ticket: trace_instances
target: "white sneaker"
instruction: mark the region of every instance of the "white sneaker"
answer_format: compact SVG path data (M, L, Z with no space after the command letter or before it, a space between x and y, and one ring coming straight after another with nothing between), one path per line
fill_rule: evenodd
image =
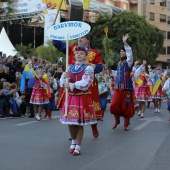
M144 116L142 112L140 116L142 118L144 118Z
M138 114L138 116L141 116L141 111L139 111Z
M161 110L157 109L157 113L160 113L160 111Z
M40 114L36 114L35 119L38 121L42 120L40 119L42 118L38 115Z
M155 110L155 113L159 112L158 111L157 107Z

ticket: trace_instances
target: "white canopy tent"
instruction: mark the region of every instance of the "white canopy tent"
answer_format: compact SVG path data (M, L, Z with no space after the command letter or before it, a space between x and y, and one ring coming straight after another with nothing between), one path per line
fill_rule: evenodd
M2 28L0 35L0 53L1 51L3 55L5 52L6 56L12 55L13 56L17 54L17 52L15 48L12 44L8 37L8 36L4 28Z

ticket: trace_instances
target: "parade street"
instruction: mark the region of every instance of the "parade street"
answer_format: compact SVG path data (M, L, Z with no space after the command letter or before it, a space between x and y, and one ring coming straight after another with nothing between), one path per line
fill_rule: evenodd
M170 155L169 157L170 149L169 145L170 143L170 123L168 120L169 114L166 108L166 102L162 103L161 114L154 113L153 103L151 103L150 108L146 108L146 112L143 119L137 116L138 111L131 120L129 131L123 131L123 118L116 129L111 129L114 122L114 118L109 111L109 103L105 114L104 121L98 121L98 127L100 134L97 140L93 138L90 126L85 126L84 136L80 156L74 156L68 152L71 142L67 139L70 138L67 125L62 125L59 120L60 111L53 111L53 120L43 119L39 122L33 119L25 117L26 118L16 118L4 120L0 120L0 170L169 170L170 160Z

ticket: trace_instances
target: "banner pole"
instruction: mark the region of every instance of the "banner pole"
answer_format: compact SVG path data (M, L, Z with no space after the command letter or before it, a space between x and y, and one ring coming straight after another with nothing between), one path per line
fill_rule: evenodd
M57 11L57 13L54 20L53 25L55 25L56 20L58 16L61 6L63 2L63 0L61 0L60 3L59 7Z
M69 33L67 33L66 44L66 71L68 74L68 65L69 51ZM68 87L66 87L65 92L65 115L69 114L68 113ZM68 82L68 78L66 78L66 84L68 84L69 80Z

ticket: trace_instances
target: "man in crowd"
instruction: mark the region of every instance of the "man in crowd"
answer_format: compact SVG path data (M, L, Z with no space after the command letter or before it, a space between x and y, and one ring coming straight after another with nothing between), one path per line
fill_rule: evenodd
M24 93L28 94L26 96L26 100L29 106L30 110L30 114L29 118L34 118L34 109L33 104L30 104L30 100L33 88L34 85L36 80L35 78L35 74L33 72L33 59L29 58L31 59L28 59L28 64L26 64L26 65L23 72L22 73L21 83L20 90L22 94L26 94Z

